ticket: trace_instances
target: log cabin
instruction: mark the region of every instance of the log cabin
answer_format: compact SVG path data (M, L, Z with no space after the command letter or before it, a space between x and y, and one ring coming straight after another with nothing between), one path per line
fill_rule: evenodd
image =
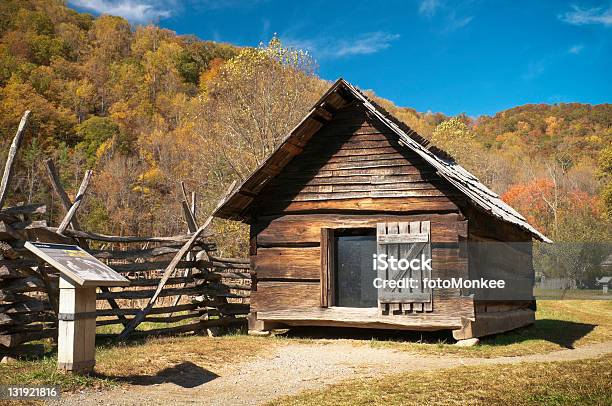
M218 204L213 216L244 222L250 226L250 249L252 284L249 330L254 333L295 326L328 326L431 331L451 329L458 340L508 331L534 322L535 304L533 293L532 239L551 242L524 218L449 156L395 118L347 81L339 78L261 165ZM485 297L463 288L430 288L424 279L478 278L501 274L523 282L520 298ZM409 270L410 278L417 280L417 286L404 289L375 288L374 277L397 278L388 271L373 271L373 255L382 253L399 258L429 258L432 270ZM495 248L471 248L475 242L491 242Z

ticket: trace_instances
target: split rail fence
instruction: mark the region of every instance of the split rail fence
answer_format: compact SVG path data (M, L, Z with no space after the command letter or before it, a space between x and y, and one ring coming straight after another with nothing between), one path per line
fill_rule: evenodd
M13 170L14 163L29 115L27 111L23 117L10 149L0 187L0 347L12 348L29 341L57 336L58 290L59 276L55 270L42 263L24 248L25 241L77 244L130 280L130 287L99 288L97 295L97 325L101 336L123 339L133 336L205 332L216 335L221 327L245 325L249 308L250 284L249 261L244 259L222 258L214 255L216 251L209 228L211 217L198 227L196 217L196 195L192 192L190 200L182 182L181 187L183 199L181 205L188 231L183 235L159 237L124 236L103 235L82 230L75 215L85 195L93 172L87 171L78 192L72 202L59 181L60 177L52 161L47 159L46 165L50 183L66 213L59 227L50 227L45 219L46 206L42 204L24 204L3 208Z

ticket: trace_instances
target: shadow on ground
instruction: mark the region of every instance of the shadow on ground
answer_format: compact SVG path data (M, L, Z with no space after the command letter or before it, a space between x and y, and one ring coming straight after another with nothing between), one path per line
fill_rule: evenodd
M6 348L0 346L0 359L6 355L17 359L31 361L36 361L45 358L53 357L57 351L57 346L53 343L40 343L34 342L32 343L26 343L14 348L4 349Z
M406 331L396 330L372 329L332 327L296 327L289 330L285 336L289 338L304 339L345 339L368 340L393 341L415 342L426 343L454 342L452 335L450 330L446 330L433 332Z
M156 385L164 383L172 383L185 388L193 388L214 380L220 376L191 362L183 362L172 367L166 368L153 375L132 375L124 376L95 374L98 377L108 379L118 382L122 382L141 386Z
M536 321L533 325L529 326L502 334L495 335L490 337L485 337L482 342L489 345L506 345L524 342L530 340L542 340L550 342L567 349L573 349L576 342L593 331L596 325L562 320L550 319L541 319Z
M350 339L407 342L429 344L437 344L444 343L451 344L455 342L451 330L446 330L431 332L425 332L347 328L313 327L294 327L285 335L290 338L317 339ZM519 343L530 340L541 340L548 341L564 348L573 349L575 342L592 332L596 325L560 320L545 319L537 321L532 325L505 333L485 337L481 340L484 345L502 346Z

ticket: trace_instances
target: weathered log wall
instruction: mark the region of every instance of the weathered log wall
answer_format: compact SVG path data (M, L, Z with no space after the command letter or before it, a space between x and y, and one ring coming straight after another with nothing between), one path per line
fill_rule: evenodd
M321 309L321 228L375 228L378 222L431 221L433 278L468 277L467 253L460 249L459 238L466 239L467 225L460 208L464 202L463 197L415 153L399 146L397 136L387 130L358 104L351 104L334 113L332 120L315 133L300 153L258 193L251 210L251 256L254 284L251 306L258 319L273 318L284 322L341 325L343 316L337 311ZM461 296L461 292L450 289L434 290L433 311L429 316L439 324L457 325L461 317L473 317L473 303L471 298ZM354 314L344 322L363 325L370 317L372 326L382 326L378 314L370 314L365 310L354 309ZM401 323L391 316L388 324Z
M320 249L321 228L375 228L378 222L390 222L431 221L433 278L468 277L467 256L460 253L459 230L465 222L458 213L438 214L427 214L411 215L299 214L260 218L254 228L254 242L257 246L256 252L251 258L256 287L252 293L251 303L253 312L288 309L309 308L318 308L320 304L321 248ZM434 290L433 314L444 314L455 317L472 315L472 300L461 296L459 291L451 289Z
M362 105L350 104L335 113L333 119L317 132L283 171L269 182L259 194L251 209L259 215L271 215L279 213L318 211L324 210L396 212L436 211L443 212L458 211L457 204L464 200L461 195L438 175L433 168L415 153L399 146L397 135L391 133L377 120L368 116Z

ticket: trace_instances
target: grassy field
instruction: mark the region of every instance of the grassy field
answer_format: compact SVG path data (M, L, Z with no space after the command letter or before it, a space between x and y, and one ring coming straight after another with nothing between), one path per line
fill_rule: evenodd
M534 294L537 300L551 299L556 300L562 299L595 300L608 300L612 299L612 290L605 294L602 289L571 289L567 290L553 289L546 289L534 288Z
M307 391L295 396L282 398L268 404L278 406L301 405L307 406L366 405L424 405L429 404L446 405L612 405L612 356L606 356L601 358L581 361L519 364L515 365L475 367L463 367L439 371L387 375L379 379L353 380L334 385L319 391Z
M441 355L487 357L513 356L548 352L565 348L573 348L587 344L608 341L612 341L612 301L592 300L568 300L558 301L544 300L537 303L536 324L503 334L482 338L480 345L473 347L458 347L452 344L452 340L446 341L442 340L434 341L430 340L423 342L407 342L394 339L386 340L372 339L371 346L390 347L401 350L426 353L432 355L437 354Z
M56 362L55 349L50 343L46 343L43 356L22 359L8 364L0 364L0 384L16 383L61 385L63 389L68 391L86 387L103 387L128 383L158 383L180 372L197 371L201 373L203 369L212 373L231 363L273 351L275 347L293 343L324 343L341 337L319 339L316 335L293 334L286 337L266 338L249 336L239 332L234 334L215 338L203 336L183 336L168 338L151 338L144 340L133 340L120 345L98 342L96 374L90 377L82 377L62 374L55 371ZM542 353L564 348L570 348L597 342L612 341L612 301L542 301L538 303L537 321L535 325L516 331L483 339L480 346L466 348L453 346L448 333L444 339L439 336L402 335L390 337L361 330L361 339L350 339L352 344L390 347L395 349L433 355L481 357L509 356Z

